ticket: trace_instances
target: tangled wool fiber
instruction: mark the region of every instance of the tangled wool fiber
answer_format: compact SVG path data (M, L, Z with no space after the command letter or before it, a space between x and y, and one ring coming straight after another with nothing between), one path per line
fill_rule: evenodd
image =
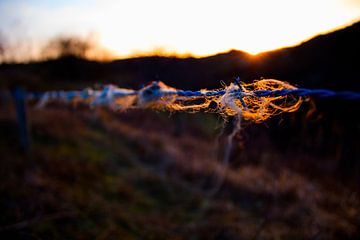
M218 113L224 116L235 116L240 114L243 119L255 122L261 122L274 115L284 112L292 112L297 110L303 101L303 97L289 93L287 94L270 94L282 91L292 91L298 89L288 83L272 79L262 79L249 84L239 82L233 83L221 89L213 90L188 91L180 90L170 87L161 82L154 82L137 91L129 89L119 88L113 85L108 85L102 90L86 89L82 91L73 91L67 92L63 91L47 92L42 95L37 107L45 106L49 101L60 100L67 102L81 102L86 103L92 106L103 105L107 106L115 110L123 110L135 108L151 109L172 111L200 112L199 111ZM264 90L267 94L263 94ZM263 96L259 96L261 92Z

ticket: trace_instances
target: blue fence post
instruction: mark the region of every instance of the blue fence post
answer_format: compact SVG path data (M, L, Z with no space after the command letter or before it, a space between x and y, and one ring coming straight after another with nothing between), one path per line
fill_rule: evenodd
M25 90L19 87L17 87L11 91L15 102L16 111L18 127L19 141L22 149L26 154L29 150L30 146L28 127L26 112L26 94Z

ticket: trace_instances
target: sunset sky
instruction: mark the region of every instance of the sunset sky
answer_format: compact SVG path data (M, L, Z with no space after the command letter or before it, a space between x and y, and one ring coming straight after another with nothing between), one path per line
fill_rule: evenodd
M53 37L61 35L96 36L100 44L111 51L117 57L127 57L133 55L145 54L155 50L165 53L191 54L195 56L201 56L213 54L231 49L239 49L253 54L286 46L297 44L315 35L348 25L355 21L360 21L360 0L207 0L92 0L88 1L72 0L55 0L51 1L41 0L0 0L0 35L9 42L27 42L40 47Z

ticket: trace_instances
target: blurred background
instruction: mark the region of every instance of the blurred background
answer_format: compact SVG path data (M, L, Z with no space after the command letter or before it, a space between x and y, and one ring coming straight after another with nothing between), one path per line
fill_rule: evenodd
M124 88L138 89L154 80L159 80L172 87L192 90L222 88L221 82L228 84L239 76L244 83L263 78L272 78L288 82L298 87L339 91L360 91L360 4L358 0L274 1L190 1L92 0L88 1L0 0L0 212L0 239L360 239L360 152L358 109L359 102L335 98L308 98L297 112L282 114L260 124L243 122L241 131L236 135L225 175L221 169L226 137L233 121L211 113L174 113L139 110L117 112L104 108L90 108L82 105L54 103L38 110L31 101L25 104L26 121L17 114L13 89L28 91L71 90L114 84Z

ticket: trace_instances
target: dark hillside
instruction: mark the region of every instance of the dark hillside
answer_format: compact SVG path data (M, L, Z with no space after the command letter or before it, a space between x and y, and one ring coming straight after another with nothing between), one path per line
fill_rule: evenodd
M360 61L359 57L360 51L360 22L349 27L326 35L321 35L296 47L284 49L272 52L264 53L255 63L255 76L271 77L288 80L289 82L296 83L303 87L324 88L329 88L339 90L360 90Z
M18 82L28 86L36 86L41 87L43 82L46 86L51 82L53 86L57 86L56 82L71 84L86 83L90 85L96 83L107 83L112 82L124 87L138 87L153 80L161 80L169 85L179 88L193 89L204 88L215 88L220 86L219 81L230 82L235 76L239 76L245 81L250 81L261 78L274 78L284 80L303 87L328 88L338 90L353 89L360 89L359 83L360 69L359 65L360 39L360 22L349 27L329 34L316 37L298 46L264 53L254 57L245 53L234 50L226 53L204 58L186 58L182 59L162 57L147 57L113 61L108 63L101 63L89 61L72 57L68 57L44 62L28 64L0 65L0 84L4 87L10 83Z

